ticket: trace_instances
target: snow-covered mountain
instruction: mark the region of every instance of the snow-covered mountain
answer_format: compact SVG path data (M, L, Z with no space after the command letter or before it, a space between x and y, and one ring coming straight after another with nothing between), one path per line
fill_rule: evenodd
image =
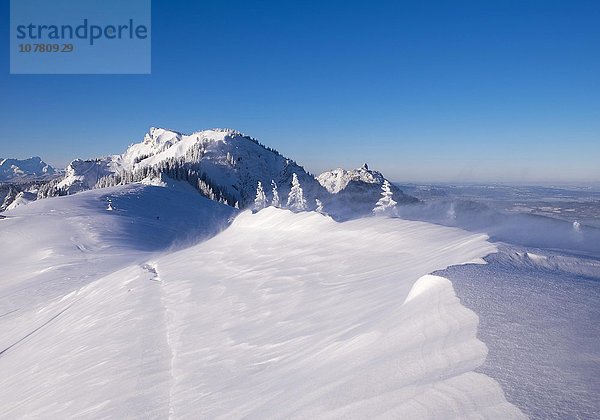
M348 219L370 213L381 194L381 187L386 179L380 172L369 169L367 165L354 170L337 169L323 173L317 179L294 161L283 156L278 152L237 131L229 129L214 129L195 132L188 135L173 130L152 127L140 142L130 145L123 153L90 160L77 159L69 164L62 177L56 178L32 192L37 193L21 197L18 203L26 203L36 198L68 195L91 189L125 184L151 179L158 180L165 178L185 181L206 197L224 204L244 208L253 205L258 182L264 186L266 202L270 204L273 198L273 182L277 187L279 198L284 205L289 194L294 173L296 174L309 210L316 209L318 199L324 212L338 219ZM392 184L393 199L401 205L418 202L415 198L405 194L397 187ZM9 194L6 190L1 210L7 209L20 191Z
M381 173L370 169L366 163L362 167L352 170L347 170L340 168L324 172L317 177L318 182L331 193L336 194L343 190L352 182L361 182L369 184L375 184L381 186L385 179Z
M142 181L172 179L187 182L205 197L233 207L245 208L253 205L258 183L263 184L267 206L274 198L273 185L276 186L281 205L285 206L295 174L303 192L307 210L318 209L341 221L370 214L381 195L381 188L386 179L380 172L369 169L367 165L354 170L337 169L323 173L317 179L294 161L283 156L278 152L237 131L229 129L214 129L195 132L189 135L173 130L152 127L140 142L130 145L123 153L89 160L77 159L71 162L60 177L55 177L43 185L5 185L0 188L0 212L41 198L69 195L92 189L121 185ZM391 185L394 201L401 205L418 202L417 198L404 194L397 186ZM33 158L25 167L29 168L29 172L58 173L47 165L40 169L35 167L44 164L39 158Z
M131 145L123 154L87 161L77 160L71 163L67 169L64 178L51 183L39 193L41 197L72 194L96 186L107 186L137 181L162 174L189 182L206 196L233 206L237 202L242 207L249 205L254 198L258 181L269 187L272 180L276 182L281 196L286 196L290 189L292 176L295 172L309 201L309 208L314 208L314 199L328 194L316 180L294 161L283 156L276 151L261 144L256 140L237 131L228 129L217 129L200 131L187 135L176 131L159 128L151 128L141 142ZM268 200L272 197L269 189L267 195Z
M32 157L30 158L21 160L17 159L4 159L0 158L0 182L12 182L22 180L29 180L42 178L52 176L58 173L55 169L46 163L39 157Z
M358 217L370 213L381 195L382 187L386 179L380 172L370 169L366 163L362 167L352 170L346 170L340 168L324 172L317 177L317 181L330 193L326 200L327 208L339 218L347 218ZM390 182L390 187L395 201L400 204L412 204L418 202L418 199L406 194L399 188Z

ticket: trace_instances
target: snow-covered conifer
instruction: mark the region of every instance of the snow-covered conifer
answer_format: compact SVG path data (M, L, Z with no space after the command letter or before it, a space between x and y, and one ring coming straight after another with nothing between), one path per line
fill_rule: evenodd
M226 160L231 166L235 166L235 160L233 156L230 152L227 152L226 159Z
M393 200L393 193L391 189L390 183L386 180L385 180L382 186L382 197L378 201L373 211L374 214L384 214L388 213L394 209L397 203L397 202Z
M254 203L254 209L258 211L266 207L267 205L267 200L261 181L258 181L256 196Z
M275 207L279 207L280 205L280 201L278 192L277 187L277 185L273 179L271 182L272 188L272 192L273 196L271 205Z
M303 191L301 187L296 173L293 173L292 187L288 196L287 207L293 210L302 211L306 210L307 205L306 201L303 196Z
M319 213L323 213L323 205L320 199L315 199L316 206L316 210L315 211Z

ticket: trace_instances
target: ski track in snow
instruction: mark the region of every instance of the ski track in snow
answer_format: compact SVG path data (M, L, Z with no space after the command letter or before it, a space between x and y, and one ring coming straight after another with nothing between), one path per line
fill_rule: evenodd
M419 222L374 218L340 224L316 213L293 213L268 207L257 214L242 213L228 229L208 241L174 253L155 254L144 263L131 259L129 264L85 282L75 280L61 288L47 291L37 289L35 304L6 298L7 311L0 320L0 405L7 417L160 418L438 418L442 417L519 418L524 414L506 401L498 383L474 370L484 362L488 349L476 339L477 315L461 306L448 279L426 274L453 264L475 261L495 250L485 236ZM96 231L87 236L72 235L75 252L88 256L107 232ZM51 284L53 270L44 272ZM60 271L54 271L54 280L60 279ZM85 239L97 235L98 242Z

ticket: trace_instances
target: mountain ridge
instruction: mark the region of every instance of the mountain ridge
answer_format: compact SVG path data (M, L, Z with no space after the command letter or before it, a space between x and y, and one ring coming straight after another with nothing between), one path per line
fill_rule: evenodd
M344 200L361 198L353 195L367 193L360 211L354 206L357 216L366 214L372 209L380 193L379 189L385 179L381 173L369 169L366 165L356 170L349 171L338 169L329 172L336 175L344 185L335 188L334 194L326 182L321 182L326 173L316 177L292 159L286 157L276 150L261 143L256 139L230 128L216 128L185 134L175 130L152 126L139 142L130 144L123 153L85 160L75 159L66 168L62 177L54 179L39 188L37 198L68 195L91 189L119 185L151 179L169 178L187 182L198 190L202 195L233 207L245 208L253 204L258 182L266 187L267 202L271 203L273 196L272 187L275 182L280 197L286 197L290 192L293 175L297 176L307 202L307 211L319 208L317 201L324 203L326 212L335 216L338 212L334 207L340 205L345 206ZM395 186L395 197L399 203L413 202Z
M6 158L0 158L0 182L15 182L23 180L33 180L52 176L58 174L58 171L50 165L45 162L38 156L34 156L26 159Z

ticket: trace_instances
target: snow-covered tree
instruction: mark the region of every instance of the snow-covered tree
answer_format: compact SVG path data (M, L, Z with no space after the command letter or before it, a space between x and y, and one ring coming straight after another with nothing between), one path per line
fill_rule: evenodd
M256 196L254 203L254 209L258 211L266 207L267 205L267 199L261 182L259 180L258 182Z
M303 196L303 191L301 187L296 173L293 173L292 183L292 187L288 196L287 207L293 210L302 211L306 210L307 205L306 201Z
M227 152L226 159L228 163L232 166L235 166L235 160L233 156L230 152Z
M316 212L321 213L323 213L323 205L320 199L315 199L316 207Z
M382 197L378 201L373 211L374 214L384 214L388 213L394 209L397 203L397 202L393 200L393 193L391 189L390 183L386 180L385 180L382 186Z
M272 188L272 192L273 196L271 205L275 207L279 207L280 205L280 200L278 192L277 185L273 179L271 182Z
M205 181L199 178L198 183L198 188L201 193L206 197L214 201L216 197L214 192L211 186Z

